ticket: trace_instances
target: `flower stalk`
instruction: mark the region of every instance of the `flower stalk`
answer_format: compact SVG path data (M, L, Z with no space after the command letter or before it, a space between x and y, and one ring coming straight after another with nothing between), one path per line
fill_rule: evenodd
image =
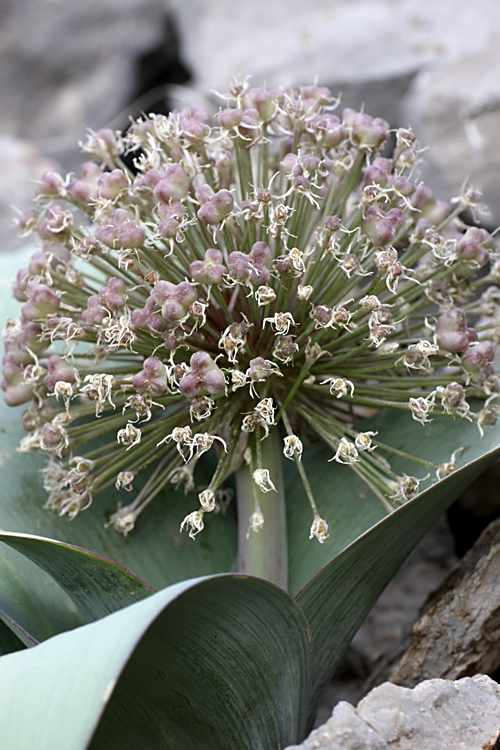
M265 492L256 484L253 475L258 463L252 459L257 451L256 445L250 464L245 462L236 472L236 481L238 522L238 573L264 578L287 590L288 584L288 549L285 492L282 465L282 445L277 431L273 431L266 440L264 462L271 478L274 489Z

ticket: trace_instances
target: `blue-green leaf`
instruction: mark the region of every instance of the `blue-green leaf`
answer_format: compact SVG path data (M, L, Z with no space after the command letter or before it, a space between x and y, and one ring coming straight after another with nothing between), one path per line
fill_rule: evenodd
M310 634L302 611L286 593L265 581L237 576L222 576L177 584L98 621L52 638L29 650L0 658L0 725L2 729L2 750L85 750L125 750L141 748L181 748L185 750L281 749L304 735L310 678Z

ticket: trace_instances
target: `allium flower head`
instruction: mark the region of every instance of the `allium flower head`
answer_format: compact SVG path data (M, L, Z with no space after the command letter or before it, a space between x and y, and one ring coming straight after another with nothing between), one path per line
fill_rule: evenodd
M278 434L286 458L296 462L314 513L310 535L324 542L329 525L318 515L301 461L303 432L316 433L345 471L354 470L389 508L414 496L420 479L396 476L390 466L391 449L376 432L357 432L356 423L370 410L394 407L425 426L436 414L477 421L481 431L496 420L499 383L492 366L500 308L498 243L486 230L462 224L460 213L477 202L477 193L466 189L453 208L412 178L420 147L410 129L396 130L394 151L386 152L390 129L384 120L348 109L336 115L329 90L311 85L297 91L250 89L247 83L234 84L215 118L201 107L138 118L124 134L107 130L91 133L82 147L89 160L77 179L47 172L39 185L36 205L19 220L24 233L37 232L42 247L18 274L14 294L23 304L20 320L7 321L2 385L8 405L31 404L21 419L27 432L20 450L43 450L50 455L43 482L50 495L46 507L73 518L107 487L131 493L136 475L145 471L148 480L135 499L111 518L116 530L129 534L142 510L170 482L192 491L197 461L209 450L217 450L218 464L210 483L180 521L192 538L204 529L203 515L216 509L222 483L245 456L257 486L267 492L276 489L266 463L266 440ZM471 395L488 400L480 414L473 414L467 401ZM243 523L257 530L265 520L257 512ZM473 328L481 313L491 322Z

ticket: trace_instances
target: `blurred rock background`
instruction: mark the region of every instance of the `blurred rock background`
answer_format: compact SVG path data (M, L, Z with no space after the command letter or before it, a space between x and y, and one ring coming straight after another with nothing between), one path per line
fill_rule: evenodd
M500 4L495 0L299 0L252 0L252 4L231 0L51 0L0 0L0 226L4 249L15 244L11 203L22 209L29 203L33 183L50 161L59 163L64 171L78 168L81 158L75 147L88 127L126 127L129 113L157 111L203 99L209 89L225 90L232 75L252 73L254 85L303 84L317 80L342 94L342 105L359 107L398 126L412 124L422 143L429 147L421 174L442 198L457 194L465 175L483 192L491 208L490 229L500 223L500 37Z
M127 128L128 116L202 103L216 109L219 101L208 90L226 91L232 75L252 75L252 85L306 84L316 81L341 94L342 106L360 108L389 120L394 127L411 125L426 150L420 174L441 199L458 194L465 176L482 191L491 212L485 223L490 230L500 224L500 5L496 0L289 0L139 0L0 0L0 252L17 247L14 206L23 211L31 202L35 181L48 168L75 171L83 160L77 146L88 128ZM360 632L344 664L344 675L330 687L329 708L342 697L359 698L360 685L382 652L412 625L429 590L440 583L455 561L455 543L446 524L439 527L416 551ZM326 703L321 718L329 714ZM500 508L499 491L494 500Z

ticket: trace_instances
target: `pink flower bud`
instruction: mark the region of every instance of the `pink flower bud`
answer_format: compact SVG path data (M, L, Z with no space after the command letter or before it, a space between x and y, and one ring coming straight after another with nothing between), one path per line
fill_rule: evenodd
M319 305L321 306L316 306L311 309L310 316L313 320L322 326L327 326L331 320L332 316L332 308L324 305Z
M204 395L215 395L225 390L225 383L224 374L216 364L208 353L204 352L197 352L190 358L190 365L191 371L180 380L179 387L180 392L185 396L189 398Z
M389 210L386 214L387 219L392 223L397 234L402 228L403 228L407 220L405 213L401 209L394 207Z
M319 104L324 105L328 104L332 97L331 91L328 87L313 85L302 86L301 90L302 96L306 99L312 99L316 100Z
M474 227L469 227L457 244L456 251L458 259L469 262L473 261L475 267L481 267L487 263L489 259L489 253L483 246L484 237L481 229Z
M281 335L277 337L277 342L274 348L273 353L274 358L284 362L288 362L292 360L294 355L299 351L299 346L293 341L293 337L290 335Z
M123 280L112 276L108 281L107 285L98 292L99 303L111 311L116 311L122 309L126 300L125 285Z
M413 182L408 178L403 175L399 175L394 178L393 182L393 186L396 191L400 194L406 197L410 196L415 193L416 188Z
M41 222L38 228L38 233L41 239L44 240L63 242L69 238L74 228L74 221L73 216L69 211L65 210L59 205L53 205L50 209L45 220Z
M21 302L25 302L28 298L26 292L26 288L28 283L30 279L29 268L22 268L17 272L16 281L13 286L13 292L15 299Z
M63 381L69 383L74 383L76 379L76 373L74 368L64 359L55 353L48 360L47 364L48 374L45 376L44 381L46 386L49 390L53 390L57 381Z
M184 108L181 112L181 116L189 119L197 121L211 127L212 123L212 118L206 107L200 106L192 106Z
M280 92L267 91L260 88L255 88L248 91L245 101L253 108L257 110L262 121L266 123L271 122L277 114L277 98L276 94Z
M61 430L56 427L49 422L47 422L42 429L42 439L45 450L54 450L60 445L61 441Z
M167 369L164 363L158 357L150 357L144 360L142 371L136 374L133 379L133 385L136 391L141 394L147 393L154 398L160 397L166 394L169 390L167 374Z
M33 384L23 383L16 385L8 385L4 377L1 383L1 386L4 391L4 400L7 406L16 407L14 406L19 406L30 401L33 395Z
M300 164L299 159L297 155L293 153L287 153L284 157L281 163L282 168L284 173L288 176L298 176L302 174L303 170Z
M119 224L116 228L117 239L123 248L128 249L135 249L140 248L143 246L145 239L145 231L135 219Z
M21 231L24 235L28 234L37 229L39 222L39 214L35 208L29 208L21 214L18 220L18 224Z
M165 172L154 168L145 172L142 178L143 182L146 186L150 188L154 188L165 176Z
M156 198L164 203L168 203L172 201L179 201L185 198L188 194L190 181L188 175L180 164L172 164L166 168L165 176L154 187L153 193Z
M437 201L431 188L425 184L418 187L413 196L412 203L414 207L421 211L423 217L427 219L432 225L438 225L447 218L451 211L450 204L444 201Z
M215 193L211 187L208 183L205 183L196 189L195 195L196 199L202 204L204 204L209 201L214 197Z
M108 318L110 316L110 312L101 304L98 295L91 295L87 301L87 307L82 314L82 322L87 326L101 325L104 319Z
M226 190L221 190L216 193L200 207L197 213L198 218L208 224L218 224L224 220L232 210L234 205L234 200L230 192Z
M131 315L132 324L136 328L150 329L153 333L160 333L166 330L166 322L160 313L159 308L154 299L150 296L147 300L144 308L137 308L132 310Z
M101 168L95 162L91 162L84 165L81 178L77 180L73 180L67 187L67 194L76 202L83 205L87 205L93 200L97 198L99 193L99 182L103 175Z
M347 136L347 131L345 126L336 115L326 113L324 114L319 114L312 118L308 126L307 130L314 135L318 143L325 148L336 148Z
M37 195L45 197L60 197L64 195L64 179L59 173L48 170L42 176L41 183L37 190Z
M352 132L353 140L361 150L373 150L382 145L389 135L389 124L384 120L380 118L374 118L364 113L356 113L352 121Z
M229 108L219 112L218 116L218 120L221 127L228 130L238 126L241 121L243 116L243 112L239 109L235 108Z
M166 239L172 239L176 238L180 222L173 218L171 219L159 222L158 227L158 231L161 236Z
M46 339L45 340L41 340L42 328L39 323L23 321L22 330L19 336L18 341L19 348L22 350L29 350L36 354L40 354L48 348L50 341Z
M134 219L134 215L133 215L132 211L122 208L118 208L113 211L112 218L111 222L116 226L127 221Z
M385 158L380 157L375 159L373 163L364 169L364 184L367 185L376 184L385 187L392 183L392 164L390 160Z
M9 362L21 366L25 366L33 361L30 353L20 347L18 339L5 339L5 353L3 359L3 363Z
M114 225L109 224L104 226L98 227L95 232L95 236L98 241L112 249L117 238L116 229Z
M329 233L334 234L339 231L342 223L340 218L336 216L326 216L323 222L323 227L325 231Z
M241 283L248 283L250 279L252 271L249 256L239 251L234 251L228 255L228 267L230 276Z
M209 134L211 125L211 118L205 107L187 107L180 112L179 123L183 134L186 139L193 144L202 143Z
M205 284L218 284L222 283L224 276L227 272L226 268L223 264L223 253L214 248L208 248L203 261L199 260L195 261L190 264L190 272L194 281Z
M469 341L467 333L467 328L466 317L464 311L458 308L452 308L440 316L436 323L436 336L439 346L446 351L454 353L466 351L469 345Z
M238 147L249 148L259 139L261 131L261 121L259 113L256 108L248 108L243 111L243 115L238 130L240 136L237 140Z
M266 284L270 277L270 272L272 257L271 251L268 245L265 242L261 241L254 244L249 255L250 260L253 267L251 275L251 280L254 285L259 285Z
M197 293L194 287L188 282L181 282L176 285L170 282L162 280L156 283L151 293L151 296L157 304L161 306L161 315L170 323L174 323L186 317L190 306L197 298Z
M180 202L175 202L168 204L158 204L158 214L162 219L166 220L175 219L179 222L181 221L185 213L186 209L184 205Z
M492 343L488 341L481 341L483 342L473 343L461 358L461 366L468 372L475 373L480 371L494 359L494 348Z
M60 304L60 298L47 286L34 281L30 281L27 287L28 300L22 308L22 313L25 319L31 321L43 320L47 315L55 313L59 310Z
M108 173L103 174L99 181L99 190L101 197L107 200L114 200L120 193L128 188L127 178L121 169L116 169Z
M9 359L4 358L3 365L3 375L7 388L7 386L18 385L23 383L23 375L25 367Z
M376 247L384 247L392 243L396 235L396 232L393 223L382 210L374 206L370 206L367 210L364 218L361 223L362 230Z

